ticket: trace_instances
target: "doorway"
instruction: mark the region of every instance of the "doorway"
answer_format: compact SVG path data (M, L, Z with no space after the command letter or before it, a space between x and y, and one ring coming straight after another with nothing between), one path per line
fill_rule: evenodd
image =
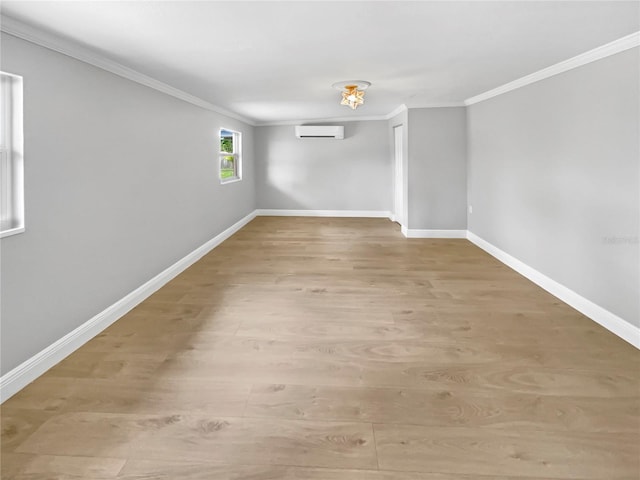
M394 162L395 166L394 173L394 201L393 220L401 225L403 224L404 196L403 167L403 125L394 126Z

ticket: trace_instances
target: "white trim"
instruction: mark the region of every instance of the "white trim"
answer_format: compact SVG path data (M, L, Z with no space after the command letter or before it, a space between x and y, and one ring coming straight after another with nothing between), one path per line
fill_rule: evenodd
M222 132L225 131L232 134L232 152L227 152L219 151L218 160L218 169L220 185L229 184L238 182L242 180L243 155L242 154L242 138L243 136L242 132L227 128L221 127L219 131L219 142L222 137ZM224 179L221 177L222 171L222 157L233 157L234 159L235 175Z
M268 126L295 125L312 122L340 122L388 120L409 108L403 103L386 115L335 117L330 118L265 122L256 122L232 111L220 107L114 61L90 49L56 35L40 30L3 14L0 23L0 30L6 33L77 59L130 80L200 107L254 126ZM567 71L640 45L640 32L636 32L619 39L496 88L467 99L463 102L457 102L416 105L411 108L443 108L468 106Z
M401 104L396 108L392 111L388 113L385 117L386 121L391 119L399 114L408 110L408 108L406 104Z
M587 64L632 48L640 46L640 32L636 32L581 54L538 71L488 91L465 100L464 104L468 106L528 85L533 83Z
M25 228L26 227L22 226L21 227L17 227L9 229L2 231L0 231L0 238L5 238L7 237L25 232Z
M2 83L2 101L4 105L2 113L3 136L6 143L0 146L0 171L2 196L0 218L0 229L4 229L0 234L1 238L25 232L24 183L24 126L23 77L2 71L0 75Z
M453 102L431 103L413 103L409 105L408 109L420 109L443 108L457 108L466 106L464 102L460 101L461 102Z
M0 403L5 401L101 332L243 227L257 216L297 216L391 218L391 213L384 211L320 210L293 210L257 209L148 281L77 328L4 375L0 379ZM466 233L467 239L511 268L640 350L640 329L548 277L491 244L469 231L463 230L425 230L409 229L401 224L401 231L404 236L410 238L464 238Z
M383 115L355 116L350 116L323 118L275 121L259 122L254 126L280 126L301 125L317 123L335 123L361 121L388 121L401 113L409 110L406 104L402 104L387 114ZM410 107L413 108L444 108L465 107L465 102L452 102L446 103L427 104L420 106Z
M242 178L240 177L230 177L230 179L224 180L220 179L220 184L223 185L231 184L236 183L242 181Z
M552 279L469 231L467 235L467 239L500 261L536 284L562 301L580 312L624 340L640 349L640 329L568 288Z
M123 65L108 58L90 49L58 36L38 29L12 18L3 15L0 22L0 30L6 33L66 55L92 65L127 79L146 86L194 105L243 122L255 127L255 122L236 113L213 104Z
M257 216L293 216L316 217L339 217L362 218L391 218L391 212L387 211L361 210L300 210L278 209L257 209L255 212Z
M400 112L407 109L405 105L401 105L390 113L386 115L352 116L278 121L257 122L234 112L215 105L207 101L118 63L91 49L82 46L75 42L31 26L8 16L2 15L0 22L0 30L11 35L82 61L127 79L154 89L197 106L243 122L253 126L273 126L296 125L307 123L330 122L377 121L388 120Z
M254 126L278 126L301 125L317 123L343 122L366 121L388 121L401 113L410 110L406 104L402 104L387 114L383 115L355 116L332 117L328 118L304 119L278 121L258 122ZM409 108L452 108L465 107L465 102L448 102L446 103L437 103L412 106Z
M148 281L83 324L4 375L0 379L0 403L5 401L108 327L155 292L251 221L256 215L255 211L249 214Z
M424 238L422 239L431 238L456 239L463 239L467 238L467 230L453 230L431 229L409 229L405 227L402 227L402 232L405 237L410 238Z
M386 115L371 115L369 116L360 116L338 117L324 118L289 120L277 121L259 122L254 125L260 127L267 126L297 126L314 125L328 123L337 123L361 121L383 121L387 120Z
M301 125L317 123L328 123L332 122L337 123L343 122L366 121L385 121L389 120L402 112L407 111L408 107L404 104L402 104L386 115L353 116L350 116L323 118L276 121L260 122L256 123L256 126L278 126ZM456 106L465 106L464 103L457 103L455 104L443 104L433 105L432 108Z

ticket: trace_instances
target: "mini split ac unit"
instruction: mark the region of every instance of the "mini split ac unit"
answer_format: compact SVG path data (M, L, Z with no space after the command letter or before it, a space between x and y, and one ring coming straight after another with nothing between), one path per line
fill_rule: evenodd
M318 126L307 125L303 126L295 126L295 133L297 138L321 138L344 139L344 126Z

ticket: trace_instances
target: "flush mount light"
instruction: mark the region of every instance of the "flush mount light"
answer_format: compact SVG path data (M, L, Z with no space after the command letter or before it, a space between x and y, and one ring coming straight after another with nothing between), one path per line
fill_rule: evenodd
M342 91L342 96L341 105L345 105L354 110L360 105L364 103L364 92L371 84L371 82L359 80L348 80L350 81L337 82L332 85L332 87Z

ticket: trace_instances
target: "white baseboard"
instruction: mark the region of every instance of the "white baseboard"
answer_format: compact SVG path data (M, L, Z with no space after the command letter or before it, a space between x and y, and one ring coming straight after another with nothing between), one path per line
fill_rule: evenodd
M463 239L467 238L467 230L451 230L429 229L409 229L403 226L402 226L401 230L404 236L408 238L425 238L423 239L431 238L454 239Z
M80 326L7 373L0 378L0 403L5 401L108 327L163 286L216 247L252 220L257 215L254 211L148 281Z
M4 375L0 379L0 403L5 401L101 332L240 229L258 215L273 216L321 216L387 218L391 212L371 211L290 210L255 210L236 223L130 293L77 328ZM402 234L410 238L467 238L473 243L550 293L598 323L616 335L640 349L640 329L548 277L470 232L463 230L414 230L401 226Z
M391 218L391 212L387 211L365 210L301 210L279 209L258 209L255 211L257 216L295 216L318 217L333 217L386 218Z
M517 259L469 231L467 235L468 240L545 290L591 319L624 340L640 349L640 328L636 327L613 313L603 308Z

